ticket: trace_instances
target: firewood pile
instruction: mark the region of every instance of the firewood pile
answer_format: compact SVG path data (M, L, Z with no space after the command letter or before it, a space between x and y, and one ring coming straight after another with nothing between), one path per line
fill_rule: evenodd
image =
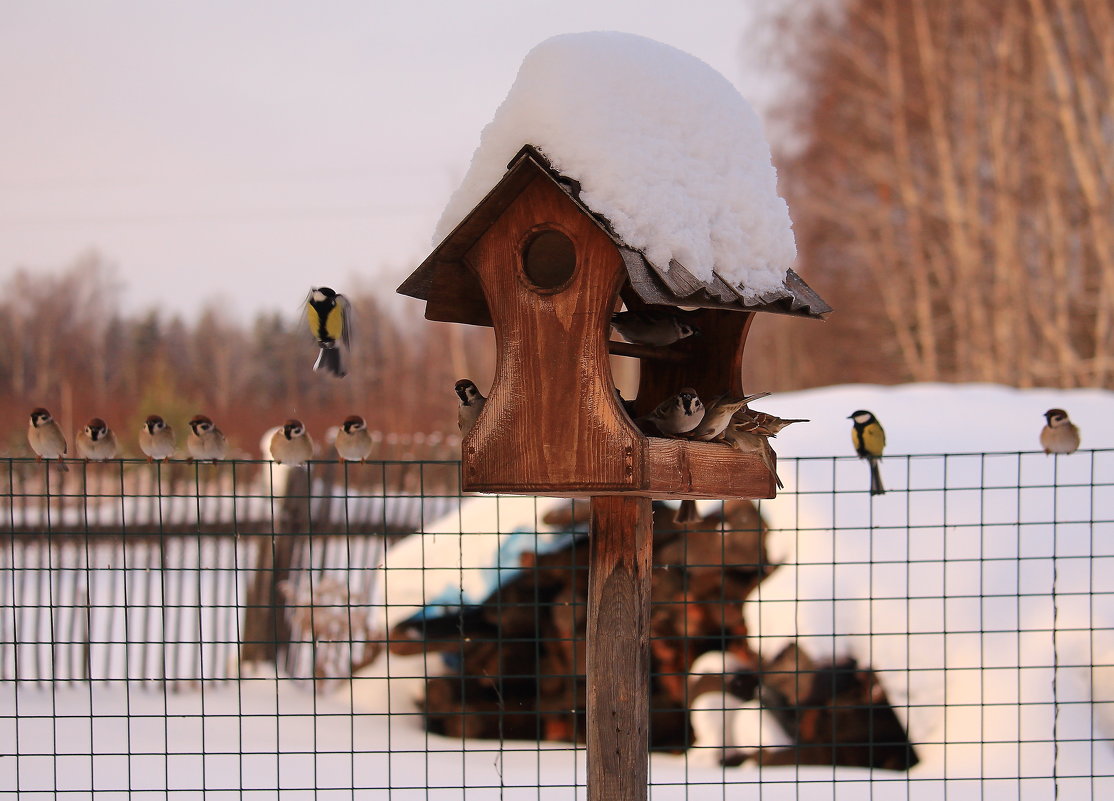
M789 762L903 768L911 764L911 748L870 670L814 664L793 647L764 666L747 647L742 601L773 568L765 555L765 524L751 501L728 501L720 511L690 524L674 523L672 508L655 503L651 611L651 747L682 751L695 743L689 708L695 696L689 670L703 653L726 651L742 669L722 679L720 687L772 704L780 723L796 743L796 750L763 750L759 758L768 765ZM428 731L453 737L583 742L585 729L585 648L588 542L585 536L563 551L522 555L522 572L493 593L483 604L443 618L402 624L389 637L393 654L438 653L449 669L427 678L423 712ZM588 502L575 502L547 515L545 523L569 530L585 530L589 514ZM893 745L874 747L880 736Z

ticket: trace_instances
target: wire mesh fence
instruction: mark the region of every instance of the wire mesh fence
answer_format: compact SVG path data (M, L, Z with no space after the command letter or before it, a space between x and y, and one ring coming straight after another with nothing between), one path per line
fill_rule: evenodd
M71 464L68 474L29 459L0 460L0 793L10 798L272 798L564 798L585 796L584 719L588 504L582 501L461 495L456 461L316 463L301 471L264 462ZM1114 789L1114 451L1092 449L1061 458L1022 452L886 457L887 494L870 497L863 463L842 457L780 460L785 490L772 502L700 502L698 521L677 524L673 507L655 503L651 622L651 798L718 798L747 793L765 798L1102 798Z

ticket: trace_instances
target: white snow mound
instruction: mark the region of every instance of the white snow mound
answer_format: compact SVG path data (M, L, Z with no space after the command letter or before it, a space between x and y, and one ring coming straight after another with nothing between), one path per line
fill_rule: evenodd
M581 183L581 199L596 213L604 216L627 244L642 251L648 260L664 269L674 259L703 281L713 281L713 271L739 288L748 302L776 297L797 254L787 205L777 192L777 177L759 117L726 78L696 57L667 45L628 33L593 32L558 35L543 42L526 55L509 93L485 130L463 182L452 196L436 229L434 244L441 242L501 178L510 160L525 143L539 148L559 172Z

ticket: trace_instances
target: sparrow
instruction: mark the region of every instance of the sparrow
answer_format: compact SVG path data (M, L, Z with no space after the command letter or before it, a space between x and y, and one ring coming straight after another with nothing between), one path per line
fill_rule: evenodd
M727 427L723 434L725 440L735 449L745 453L755 453L759 455L767 469L773 474L777 488L782 490L784 486L776 470L776 454L769 442L770 435L762 433L745 422L741 423L733 420Z
M271 439L270 450L272 457L276 463L299 467L304 466L307 461L312 458L314 449L313 442L302 422L297 419L288 419L281 428L275 431Z
M704 415L704 407L697 394L692 388L684 388L660 404L648 415L638 419L640 422L649 423L661 433L671 437L692 431L700 424Z
M1069 454L1074 452L1079 448L1081 441L1080 430L1075 424L1071 422L1066 411L1058 408L1053 408L1045 412L1046 424L1042 429L1039 437L1041 446L1046 454Z
M341 460L365 462L370 453L372 445L372 441L367 429L365 420L361 416L353 415L346 417L336 435L335 447Z
M632 344L659 346L666 346L699 333L698 329L686 321L675 312L662 309L642 309L622 311L612 315L611 324L622 337Z
M149 415L140 430L138 437L138 442L141 450L146 455L149 462L156 460L166 461L175 453L175 439L173 430L160 415Z
M771 414L744 408L734 414L733 420L748 430L768 436L775 436L790 424L810 421L806 419L789 419L781 418Z
M67 441L59 425L53 418L47 409L39 407L31 411L27 435L29 445L36 454L39 461L43 459L57 459L59 471L69 471L63 459L63 455L67 453Z
M857 410L847 418L853 420L853 427L851 433L852 442L858 456L867 460L870 466L871 476L870 495L883 495L885 491L882 482L878 464L881 459L886 442L884 429L872 413L865 410Z
M215 461L224 459L227 451L227 441L223 433L216 427L211 419L203 415L196 415L188 423L190 431L186 438L187 451L191 459L200 460L211 460Z
M707 441L719 438L736 413L741 411L751 401L768 396L768 391L739 398L724 394L711 401L705 408L703 417L699 425L690 432L688 436L694 439Z
M349 346L350 334L350 306L346 298L328 287L312 288L306 299L306 316L311 333L317 341L320 351L317 359L313 367L315 371L324 370L338 377L347 375L342 363L340 345Z
M455 383L455 390L460 402L460 407L458 411L458 426L462 436L466 435L471 430L485 405L486 399L479 391L475 384L470 379L461 379Z
M118 450L118 444L116 436L101 418L92 418L77 435L76 442L76 451L79 458L94 461L103 461L115 458Z

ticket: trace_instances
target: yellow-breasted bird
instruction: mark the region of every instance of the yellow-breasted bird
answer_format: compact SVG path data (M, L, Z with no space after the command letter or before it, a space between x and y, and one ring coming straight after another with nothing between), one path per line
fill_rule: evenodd
M350 306L346 298L328 287L312 288L306 300L306 313L308 325L320 349L318 357L313 367L314 370L324 370L341 378L347 374L342 362L341 345L349 348L350 330Z
M882 483L878 464L881 459L886 442L884 429L873 414L866 410L857 410L847 418L853 420L853 426L851 434L852 442L858 456L868 461L871 473L871 484L870 491L871 495L879 495L884 494L885 490Z

